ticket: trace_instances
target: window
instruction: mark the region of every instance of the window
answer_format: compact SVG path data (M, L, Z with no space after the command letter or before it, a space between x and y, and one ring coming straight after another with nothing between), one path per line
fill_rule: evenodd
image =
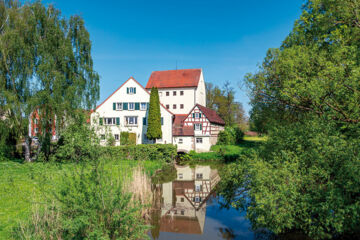
M128 87L127 90L127 94L136 94L136 88L134 87Z
M178 179L183 179L183 174L181 173L178 174Z
M202 130L202 125L198 123L194 124L194 130Z
M115 141L119 141L119 134L114 134Z
M199 115L199 113L195 113L195 118L200 118Z
M143 102L142 102L140 106L140 110L147 110L147 103Z
M202 179L203 178L203 174L202 173L198 173L197 175L196 173L196 179Z
M35 128L34 132L35 132L36 135L39 131L38 130L38 128Z
M125 117L126 125L137 125L137 116L127 116Z
M116 104L116 110L122 110L123 108L123 104L119 102L117 103Z
M171 107L167 104L166 107L168 109Z
M183 96L184 95L184 91L180 91L180 95Z
M183 139L181 138L180 137L178 143L181 144L183 143Z
M173 96L176 96L177 95L176 91L173 91Z
M180 109L184 109L184 104L180 104Z
M38 119L34 119L34 124L38 124Z
M129 108L127 109L132 110L136 109L135 108L135 104L133 102L129 102Z
M173 109L176 109L176 104L173 104Z
M194 202L198 202L196 203L201 202L201 197L194 197Z
M199 144L203 143L202 139L203 140L202 138L196 138L196 143L201 143Z
M143 117L143 125L146 125L146 117Z
M202 191L202 185L195 185L195 191L197 192Z
M184 202L184 198L182 196L180 200L182 202Z
M116 118L114 117L110 118L104 118L104 125L115 125L116 123Z
M185 211L183 210L181 210L181 215L184 215L185 213Z
M105 140L105 135L103 134L101 134L100 137L101 140Z
M166 96L169 96L169 92L166 92Z

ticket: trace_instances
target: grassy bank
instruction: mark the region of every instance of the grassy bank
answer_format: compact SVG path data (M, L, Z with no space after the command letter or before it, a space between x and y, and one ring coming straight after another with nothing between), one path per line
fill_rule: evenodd
M31 213L31 209L34 202L41 202L45 198L44 194L50 190L55 190L62 176L66 175L75 167L75 163L60 164L50 163L23 163L12 161L0 162L0 239L9 239L13 227L16 226L17 222L25 220ZM115 178L119 178L130 177L133 168L137 166L141 163L145 171L148 175L152 175L157 169L161 168L162 163L158 161L144 161L142 162L130 160L107 161L104 167L107 173L111 174Z
M253 137L245 136L241 144L237 145L215 145L211 147L211 151L209 152L198 153L192 152L189 154L191 159L190 162L193 163L199 163L203 161L213 161L230 162L234 160L246 152L251 150L256 149L268 138L264 137Z

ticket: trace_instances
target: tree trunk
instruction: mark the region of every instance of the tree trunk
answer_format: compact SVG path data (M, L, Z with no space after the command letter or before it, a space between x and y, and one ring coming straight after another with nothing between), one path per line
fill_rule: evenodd
M30 156L30 149L31 147L30 142L30 138L27 136L25 136L25 141L24 145L25 151L25 161L27 162L31 162L32 160Z

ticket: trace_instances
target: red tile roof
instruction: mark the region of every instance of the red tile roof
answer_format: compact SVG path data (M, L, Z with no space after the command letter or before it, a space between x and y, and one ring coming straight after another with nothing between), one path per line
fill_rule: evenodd
M153 87L162 88L174 88L193 87L197 87L200 77L201 73L201 69L183 69L181 70L156 71L152 72L152 73L147 84L145 88L149 89Z
M173 136L194 136L194 128L191 126L185 126L183 125L183 121L187 118L188 114L176 114L175 116L174 114L173 131Z
M201 111L211 123L213 123L221 125L225 125L225 123L223 119L216 113L216 111L209 108L203 106L199 104L197 104L198 107Z

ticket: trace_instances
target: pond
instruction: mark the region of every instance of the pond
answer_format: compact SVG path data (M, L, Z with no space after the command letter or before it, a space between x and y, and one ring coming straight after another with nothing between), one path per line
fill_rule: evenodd
M176 166L171 174L174 180L160 183L153 185L154 200L153 207L154 209L151 215L151 222L153 229L148 233L151 239L164 239L168 240L175 239L204 239L208 240L219 239L252 239L257 238L255 233L251 229L250 223L244 216L245 214L233 209L222 209L219 202L221 199L216 195L215 188L220 180L219 171L208 166L197 166L193 167L187 166Z

